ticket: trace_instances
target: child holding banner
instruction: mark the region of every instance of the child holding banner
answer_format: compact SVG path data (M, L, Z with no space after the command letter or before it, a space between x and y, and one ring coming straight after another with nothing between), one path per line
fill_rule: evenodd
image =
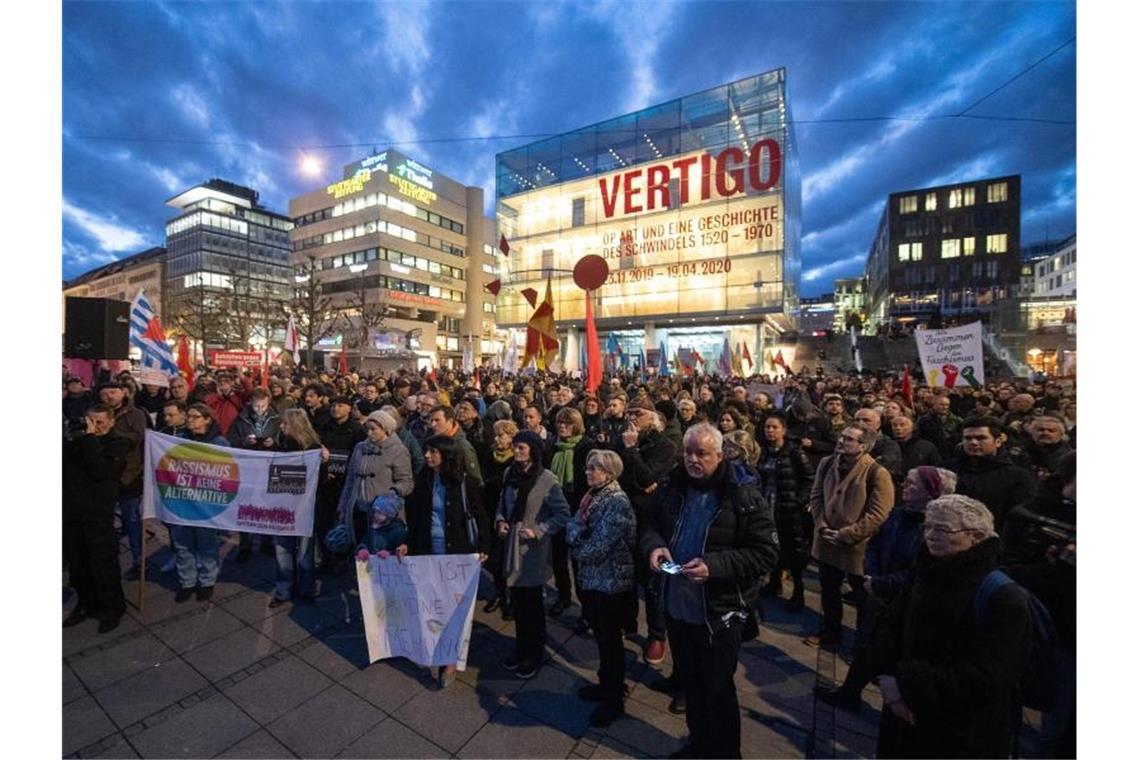
M407 528L407 543L397 547L397 556L417 555L467 554L478 553L481 562L485 560L490 546L490 535L486 514L483 508L481 484L464 470L453 438L438 434L424 441L425 469L420 473L406 504ZM437 677L439 688L445 688L456 679L456 665L441 666Z

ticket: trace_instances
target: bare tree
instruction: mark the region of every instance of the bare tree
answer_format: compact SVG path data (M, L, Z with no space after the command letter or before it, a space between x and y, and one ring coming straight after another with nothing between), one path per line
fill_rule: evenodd
M341 313L345 327L347 345L358 351L359 360L357 366L362 367L370 333L374 329L378 329L384 325L388 304L379 288L374 288L376 296L369 299L369 290L366 285L366 277L357 277L356 290L349 294Z
M323 286L315 274L318 270L318 259L310 254L306 254L305 261L295 268L297 282L294 288L294 297L290 304L296 323L298 334L304 338L306 345L306 363L310 368L313 364L313 348L320 341L336 330L339 321L338 315L332 304L332 299L324 295Z
M204 356L207 343L224 344L227 328L223 300L217 292L207 288L203 280L199 278L192 291L182 293L168 305L169 323L192 340L200 342Z

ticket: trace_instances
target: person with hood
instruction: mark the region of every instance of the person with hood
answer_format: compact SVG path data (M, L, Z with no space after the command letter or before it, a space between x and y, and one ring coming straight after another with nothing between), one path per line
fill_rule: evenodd
M466 554L478 553L481 562L485 561L490 549L490 532L482 498L483 492L482 483L465 470L454 438L443 435L433 435L425 440L424 445L427 467L417 478L406 504L407 542L396 547L397 556L417 555ZM439 688L445 688L455 681L457 667L453 664L440 667L437 678ZM469 517L474 519L475 535L469 535Z
M515 460L507 470L495 515L496 532L505 542L504 571L516 617L515 651L503 661L503 666L522 679L532 678L542 664L546 635L543 595L550 552L551 535L561 529L570 518L569 506L555 475L541 465L544 442L534 431L522 430L513 437Z
M349 542L353 547L366 535L371 506L377 496L391 492L404 499L411 493L415 483L407 450L396 435L397 423L393 417L382 410L371 413L366 419L364 427L367 437L353 448L346 470L345 482L336 507L337 520L345 524L349 531Z
M835 689L816 687L816 693L826 704L857 711L861 704L861 692L874 676L870 650L872 635L878 620L910 576L914 559L923 543L923 526L927 503L954 492L957 478L952 471L934 467L922 466L909 471L902 484L900 503L869 542L864 560L864 598L854 657L843 683Z
M175 596L175 602L181 603L196 595L198 601L206 601L212 598L220 567L218 533L214 528L195 526L171 524L170 529L175 558L175 567L180 587ZM221 433L214 417L213 409L208 404L196 403L187 408L186 416L187 440L229 448L229 443Z
M274 541L276 568L275 588L268 604L269 607L277 607L292 598L295 584L301 602L312 603L315 596L315 552L316 536L277 536ZM285 452L302 451L320 449L321 445L320 438L313 429L308 416L303 410L296 408L286 409L280 420L275 449Z
M69 585L77 592L77 605L63 622L63 627L72 627L93 616L99 620L98 633L106 633L117 627L125 610L125 601L119 575L119 540L114 531L113 510L118 497L120 474L125 467L131 443L114 432L114 411L106 405L94 404L85 411L83 432L78 432L63 443L63 535L64 555L68 563Z
M980 586L999 563L1000 541L995 532L993 516L983 503L954 493L928 503L923 526L924 544L917 553L913 574L887 609L875 632L872 658L883 700L876 755L881 758L948 757L1008 757L1021 712L1018 696L1019 681L1029 662L1033 635L1030 609L1024 590L1012 583L994 590L981 613L975 608Z
M818 564L820 577L822 622L819 632L806 638L804 642L811 646L838 646L841 640L842 624L841 586L846 577L858 604L862 598L863 560L867 542L889 515L895 499L893 482L890 473L870 456L878 434L860 422L853 422L840 432L836 454L823 460L816 473L810 499L814 530L812 553Z
M1001 422L994 418L971 418L964 422L962 428L962 450L949 466L958 476L956 493L970 497L984 503L998 526L1003 525L1006 516L1013 507L1035 497L1039 481L1035 474L1015 463L1005 449L1006 436Z
M779 559L777 567L763 593L778 597L783 591L782 571L787 570L793 582L793 593L784 605L788 612L798 612L804 608L803 570L808 565L813 528L809 506L814 474L807 456L795 441L788 436L787 422L783 414L774 411L765 419L758 466L761 492L773 509L779 542Z
M722 433L709 423L699 423L684 434L684 464L674 468L655 491L639 547L650 568L664 579L663 603L675 671L685 697L689 744L675 755L679 757L740 757L741 722L735 680L744 622L756 605L759 588L775 565L778 554L772 511L755 485L740 485L724 458Z

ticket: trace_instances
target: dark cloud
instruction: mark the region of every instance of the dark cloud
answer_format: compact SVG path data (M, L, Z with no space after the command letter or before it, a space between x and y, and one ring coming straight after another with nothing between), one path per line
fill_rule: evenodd
M284 210L289 199L339 176L341 166L396 138L420 139L561 132L622 114L633 104L657 102L785 65L805 187L803 211L803 293L810 295L830 290L834 278L858 274L889 192L975 176L1020 173L1023 181L1023 241L1075 232L1075 125L937 117L958 112L1076 34L1074 3L762 3L630 4L604 0L588 4L456 3L443 4L66 2L63 7L64 199L73 212L64 219L63 271L70 277L105 259L135 252L105 247L140 237L139 249L160 243L172 211L162 204L178 190L216 176L254 185L269 206ZM973 115L1075 121L1075 45L1069 46L969 112ZM420 143L404 148L445 173L488 188L488 210L493 205L493 155L527 139ZM304 177L298 169L302 148L325 165L321 178ZM871 116L925 116L924 122L858 121Z

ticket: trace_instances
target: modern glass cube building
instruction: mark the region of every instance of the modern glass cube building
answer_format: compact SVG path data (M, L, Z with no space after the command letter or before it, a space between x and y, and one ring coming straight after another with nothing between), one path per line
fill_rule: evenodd
M509 327L523 326L533 311L521 292L532 287L541 297L550 278L558 328L567 330L566 366L576 366L578 334L584 319L586 294L571 279L575 264L585 255L601 255L609 266L609 278L595 293L595 314L601 331L614 333L636 357L639 348L658 349L663 342L670 357L681 347L720 350L725 338L761 351L766 335L791 329L797 303L800 272L800 175L783 67L504 152L497 156L497 224L510 245L497 304L497 323Z

